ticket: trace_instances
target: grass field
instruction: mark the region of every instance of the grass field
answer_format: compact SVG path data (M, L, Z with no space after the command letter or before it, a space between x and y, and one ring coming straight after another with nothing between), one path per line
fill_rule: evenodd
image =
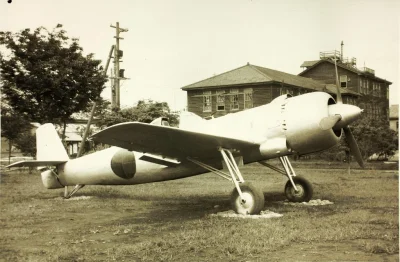
M229 209L229 196L233 188L229 182L210 174L174 181L133 186L86 186L70 200L62 199L63 190L47 190L42 186L39 174L30 174L26 171L3 172L1 176L0 199L1 206L0 261L399 261L399 249L398 181L393 173L380 170L352 170L350 177L345 169L320 169L298 168L297 173L309 179L314 187L314 199L331 200L334 205L318 206L294 206L285 204L283 190L286 178L256 164L242 168L246 179L264 191L266 201L265 209L284 215L280 218L262 219L247 219L214 217L209 215Z

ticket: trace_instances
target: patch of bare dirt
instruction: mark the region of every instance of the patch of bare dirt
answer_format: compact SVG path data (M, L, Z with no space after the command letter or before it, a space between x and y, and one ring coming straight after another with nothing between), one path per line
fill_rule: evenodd
M283 216L282 214L276 213L268 210L262 211L261 211L260 215L250 215L238 214L233 211L234 210L228 210L230 211L219 212L215 214L212 214L209 216L214 217L234 218L249 219L261 219L278 218Z
M316 200L311 200L308 202L302 202L298 203L286 201L283 201L284 206L285 205L302 206L320 206L329 205L333 205L334 203L328 200L314 199Z

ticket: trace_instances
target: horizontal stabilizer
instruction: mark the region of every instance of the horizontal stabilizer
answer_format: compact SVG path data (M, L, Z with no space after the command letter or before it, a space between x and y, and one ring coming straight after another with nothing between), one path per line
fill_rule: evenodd
M54 160L49 161L33 160L23 160L25 161L20 161L7 166L7 168L16 167L31 167L50 166L54 166L67 162L67 160L62 160L58 161Z

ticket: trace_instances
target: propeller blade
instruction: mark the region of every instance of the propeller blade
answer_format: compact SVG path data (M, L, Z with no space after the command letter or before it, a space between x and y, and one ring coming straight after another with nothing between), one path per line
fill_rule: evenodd
M339 80L337 66L336 57L334 60L335 67L336 81L337 96L336 99L337 104L341 104L343 103L341 93L340 94Z
M334 127L338 121L340 121L342 117L339 115L334 115L330 116L322 118L319 125L322 130L326 130L330 129Z
M355 139L349 127L344 127L343 129L345 134L346 140L350 148L350 153L353 155L360 166L360 167L364 168L365 167L364 164L359 148Z

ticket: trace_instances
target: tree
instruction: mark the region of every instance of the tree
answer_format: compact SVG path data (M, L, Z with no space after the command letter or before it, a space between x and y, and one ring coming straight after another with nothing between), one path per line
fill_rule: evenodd
M18 114L9 107L2 105L1 110L1 136L7 138L9 145L9 163L11 158L12 147L16 146L20 151L22 146L26 146L22 151L22 152L30 146L32 146L31 142L27 143L29 134L32 127L28 119L22 115ZM35 146L26 151L32 152L32 150L36 153ZM25 141L21 140L25 139Z
M366 159L376 153L380 157L386 158L393 155L398 148L398 133L390 129L388 121L384 119L374 119L364 115L350 127L359 147L363 159ZM336 146L320 154L320 157L329 160L346 160L346 151L350 150L344 135L343 135L339 144Z
M28 156L32 156L32 157L36 156L36 136L29 131L31 130L27 131L26 131L20 134L14 142L15 147L19 149L22 153L24 155Z
M136 106L120 110L116 109L108 110L108 113L104 114L100 120L99 118L98 126L103 127L108 127L119 123L135 121L149 123L155 119L160 117L164 117L168 118L171 126L177 126L179 122L177 113L171 112L167 102L157 102L150 100L146 101L140 100Z
M171 112L170 107L169 109L168 103L164 102L157 102L150 100L146 101L140 100L136 107L129 108L121 111L122 115L128 118L134 119L134 121L149 123L155 119L160 117L164 117L168 118L170 125L175 126L179 123L177 114Z
M106 81L106 77L99 66L101 61L93 59L93 54L84 56L77 39L69 39L59 23L51 32L43 27L39 27L33 31L26 29L17 33L5 32L0 32L0 44L7 48L7 52L0 53L0 71L2 75L1 84L4 98L15 111L27 117L32 121L43 123L50 122L64 125L63 137L64 139L66 122L72 114L85 109L90 102L98 99Z
M385 119L375 119L364 116L356 122L352 127L353 134L356 140L359 145L361 153L364 159L368 158L374 154L385 157L392 156L398 148L398 135L395 131L390 129L388 121Z

